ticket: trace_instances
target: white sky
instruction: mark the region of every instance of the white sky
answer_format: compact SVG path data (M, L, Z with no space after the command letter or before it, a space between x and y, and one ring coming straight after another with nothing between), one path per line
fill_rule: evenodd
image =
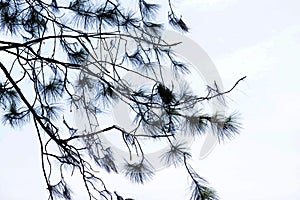
M225 88L229 88L240 77L247 75L246 81L241 83L235 91L230 94L229 107L242 113L243 130L239 136L233 140L219 146L206 158L200 161L195 158L193 164L200 174L206 178L217 191L222 200L279 200L283 199L300 200L300 161L299 157L300 147L300 129L298 125L300 106L300 93L298 77L300 73L300 2L296 0L251 0L186 0L181 2L177 0L174 7L180 12L191 28L191 32L188 36L195 40L208 54L216 65L223 80ZM1 127L0 144L0 156L1 160L0 175L0 199L10 200L25 199L46 199L45 183L42 176L40 162L39 147L35 133L30 128L26 128L12 132L10 129ZM139 200L161 200L170 199L179 200L188 199L188 187L186 175L182 170L167 169L157 173L154 179L145 186L129 186L128 181L115 176L108 185L115 185L120 193L127 194ZM168 197L165 191L171 194Z

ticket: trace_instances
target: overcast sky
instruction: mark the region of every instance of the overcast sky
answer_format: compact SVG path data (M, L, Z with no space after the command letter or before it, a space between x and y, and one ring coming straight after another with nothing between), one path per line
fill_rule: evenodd
M182 15L191 28L189 36L203 48L215 64L223 81L224 88L230 88L235 81L243 76L248 75L246 81L242 82L235 91L230 94L229 104L231 109L239 111L242 115L243 128L240 135L233 140L217 146L209 156L202 160L194 159L193 165L202 176L206 178L217 191L221 200L280 200L284 199L295 200L300 200L300 130L299 126L300 96L299 82L300 66L300 2L296 0L196 0L175 0L175 7ZM47 195L41 169L39 150L39 145L35 133L29 128L25 127L21 130L12 131L8 128L0 128L0 199L7 200L30 199L36 200L45 199ZM121 193L131 195L138 200L161 200L170 199L179 200L188 199L188 182L186 174L182 169L170 169L159 171L152 181L145 186L129 186L129 182L114 175L108 182L111 187L118 180L116 186ZM165 196L167 191L172 196Z

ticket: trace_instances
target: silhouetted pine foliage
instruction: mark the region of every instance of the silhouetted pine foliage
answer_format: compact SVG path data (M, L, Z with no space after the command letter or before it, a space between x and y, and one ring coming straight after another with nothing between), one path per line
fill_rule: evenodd
M122 173L134 183L144 183L154 176L155 170L143 152L144 147L142 141L168 141L170 149L156 159L168 166L185 167L192 181L191 190L191 200L214 200L218 199L215 191L209 187L207 181L200 177L187 162L187 158L192 156L183 141L173 142L179 132L186 132L186 136L203 136L210 127L220 142L233 138L240 130L237 114L226 116L216 113L206 113L202 108L207 101L216 98L225 104L225 95L233 90L244 77L236 82L230 90L221 91L216 84L208 87L207 95L201 96L190 91L186 84L181 83L179 91L172 85L165 83L162 64L166 63L175 75L190 73L188 64L178 60L172 49L173 45L163 41L160 34L165 26L157 21L156 14L160 12L158 4L145 0L135 0L133 5L127 5L127 1L109 0L96 1L80 0L59 1L55 0L0 0L0 29L3 36L0 40L0 103L2 123L15 128L33 122L40 145L43 175L49 192L49 199L73 199L74 194L66 176L80 174L88 199L124 199L121 195L107 188L98 171L103 170L110 173ZM116 124L103 128L98 118L101 114L110 112L115 103L122 101L134 115L134 130L128 130ZM122 170L118 169L116 156L113 150L100 136L108 132L119 136L128 150L130 157L139 157L136 162L125 162ZM182 16L178 17L169 0L169 11L167 15L170 25L181 32L188 32L189 29ZM81 111L82 117L88 119L88 124L80 129L68 116L76 111ZM149 81L150 86L140 86L123 78L124 71ZM129 49L127 45L132 41L135 45L135 49ZM145 134L138 134L137 129L143 129ZM132 195L137 191L131 191Z

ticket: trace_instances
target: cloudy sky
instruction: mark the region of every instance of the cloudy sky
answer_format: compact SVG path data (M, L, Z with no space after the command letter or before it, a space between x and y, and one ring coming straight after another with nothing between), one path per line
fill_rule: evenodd
M221 200L279 200L283 199L300 200L300 129L299 125L300 97L299 81L300 67L300 2L296 0L205 0L176 0L174 9L179 11L191 28L189 36L203 48L215 64L222 79L225 88L230 88L237 79L247 75L247 79L239 85L237 89L228 96L230 109L239 111L242 115L243 128L240 135L233 140L217 146L210 155L201 160L194 159L193 164L199 173L208 180L217 191ZM0 199L10 200L27 199L46 199L45 188L39 161L38 142L34 132L28 127L13 132L9 129L1 127L0 144L0 156L1 160L0 175ZM129 186L128 181L113 175L108 182L112 187L118 179L118 190L124 194L130 194L138 200L159 200L172 199L179 200L188 199L188 181L185 172L179 169L170 168L158 172L152 181L145 186ZM170 192L171 196L166 196L166 192Z

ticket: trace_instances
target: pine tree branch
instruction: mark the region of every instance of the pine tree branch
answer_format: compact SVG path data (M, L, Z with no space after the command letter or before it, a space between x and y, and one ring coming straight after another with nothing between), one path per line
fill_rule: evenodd
M35 110L30 104L26 98L23 94L21 90L16 83L9 73L4 65L0 62L0 67L3 72L12 85L13 87L17 92L21 99L27 107L33 116L37 121L42 128L48 135L48 136L56 142L59 146L63 146L64 145L63 140L56 138L52 133L44 124L42 121L43 118L39 116Z

